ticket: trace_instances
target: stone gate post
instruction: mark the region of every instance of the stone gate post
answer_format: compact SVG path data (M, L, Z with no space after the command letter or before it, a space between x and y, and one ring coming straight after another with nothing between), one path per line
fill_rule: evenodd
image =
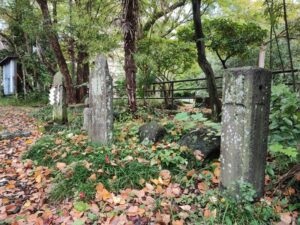
M232 195L239 199L239 182L246 182L252 184L257 193L257 197L262 197L264 189L265 169L267 151L268 135L269 118L270 98L272 73L266 69L246 67L226 70L223 80L223 101L222 124L221 147L221 182L220 187L227 190Z

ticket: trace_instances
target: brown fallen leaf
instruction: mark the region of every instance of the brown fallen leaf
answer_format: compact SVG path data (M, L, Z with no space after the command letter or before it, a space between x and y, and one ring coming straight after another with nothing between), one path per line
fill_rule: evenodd
M184 221L182 220L175 220L177 221L172 221L172 225L184 225Z
M169 224L171 220L171 216L168 214L164 214L156 213L156 222L165 224Z
M91 181L96 181L97 177L95 173L93 173L88 179Z
M205 193L208 189L208 185L204 182L200 182L200 184L199 182L197 186L199 191L203 194L205 194Z
M61 145L63 142L63 140L61 139L56 139L55 142L56 145Z
M7 204L10 202L9 198L4 197L3 199L2 197L2 204L6 205Z
M56 164L56 168L57 168L61 171L66 167L66 163L59 162Z
M292 217L290 213L288 212L284 212L286 213L281 213L280 216L281 223L282 222L286 224L290 224L291 223L293 218Z
M210 209L206 208L204 210L204 217L208 219L209 218L214 217L212 218L216 218L217 210L215 209L211 211Z
M96 200L100 201L103 200L105 201L111 198L112 197L111 193L107 191L104 187L102 183L98 183L100 184L97 184L96 189L97 193L96 191Z
M178 206L185 211L190 211L191 210L191 206L189 205L185 205L181 206Z
M194 153L195 158L200 161L203 161L204 160L204 156L202 152L198 150L195 150Z
M192 177L195 173L195 169L191 169L193 170L188 171L186 176L188 177Z
M131 206L127 209L126 214L129 216L135 216L139 215L139 210L138 206Z
M31 139L29 139L24 142L28 145L29 145L33 143L33 140Z

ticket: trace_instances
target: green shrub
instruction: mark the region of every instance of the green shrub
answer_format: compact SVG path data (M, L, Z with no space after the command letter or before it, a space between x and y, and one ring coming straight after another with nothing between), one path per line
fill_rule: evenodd
M272 87L270 122L270 127L269 125L270 133L270 143L272 144L277 143L281 144L285 146L296 146L298 141L300 140L300 101L296 93L292 92L285 84L280 84Z
M18 97L14 96L12 96L0 97L0 105L7 106L9 105L14 106L29 106L34 107L46 105L48 101L48 93L46 92L31 92L26 95L19 95Z

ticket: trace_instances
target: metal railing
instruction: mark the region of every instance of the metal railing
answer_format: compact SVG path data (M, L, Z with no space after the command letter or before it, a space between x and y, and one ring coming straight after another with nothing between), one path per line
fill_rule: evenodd
M167 96L170 100L172 105L174 104L174 100L181 99L195 99L200 97L191 92L201 90L207 90L206 84L205 82L205 87L199 87L200 86L199 81L206 81L206 78L197 78L195 79L188 79L178 80L164 81L154 82L150 84L148 89L143 91L143 98L141 97L136 98L139 99L165 99L166 97L167 92L168 92L168 96ZM198 82L197 87L187 88L175 88L175 84L183 84L190 83L192 82ZM287 74L292 72L292 71L293 70L276 70L271 72L274 75L282 75ZM190 96L176 96L175 93L178 92L182 92L185 91L190 92ZM169 85L168 90L164 90L164 85ZM300 70L296 68L293 72L297 73L298 72L300 72ZM287 85L293 85L293 83L289 82L284 83ZM222 89L222 85L216 87L218 90ZM219 76L214 78L217 80L222 78L223 77ZM152 96L156 94L156 93L160 93L160 96ZM125 98L118 98L118 97L114 99L127 99ZM297 83L297 85L300 85L300 83Z

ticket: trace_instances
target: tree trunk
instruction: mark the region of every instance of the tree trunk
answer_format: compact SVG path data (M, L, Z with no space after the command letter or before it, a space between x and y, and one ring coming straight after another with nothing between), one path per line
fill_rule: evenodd
M77 59L77 76L76 74L77 80L77 85L81 85L88 82L89 72L89 68L88 55L86 51L82 50L82 47L79 48ZM77 102L83 102L84 98L87 94L87 87L79 87L77 90Z
M202 28L201 13L200 15L201 0L192 0L193 17L195 33L196 40L196 44L198 56L198 63L201 68L205 74L207 82L207 86L210 100L210 104L212 109L212 118L216 121L220 121L221 119L221 103L218 97L217 89L213 70L210 64L207 60L206 56L204 38L204 34Z
M287 41L288 49L290 64L290 68L292 72L291 71L292 75L293 85L293 90L296 91L296 83L294 71L293 62L292 54L291 49L290 43L289 30L287 18L287 15L286 4L285 0L283 0L284 17L285 25L286 37Z
M124 32L124 43L125 59L125 63L124 67L126 79L126 86L128 98L128 102L130 110L133 114L137 111L136 92L136 74L137 68L136 63L134 59L134 55L136 51L136 38L138 27L138 0L123 0L123 16L124 22L123 26Z
M60 70L64 77L65 81L65 86L67 95L67 99L68 103L74 103L75 101L74 89L73 86L72 81L67 64L59 43L58 38L56 33L53 29L50 15L47 3L47 0L37 0L38 3L41 9L43 16L44 28L47 33L48 31L48 37L56 57L57 62Z
M48 61L46 57L43 49L38 40L39 39L36 39L36 43L37 53L39 60L46 68L48 72L49 73L53 76L54 76L56 72L54 68L54 65L53 65Z

